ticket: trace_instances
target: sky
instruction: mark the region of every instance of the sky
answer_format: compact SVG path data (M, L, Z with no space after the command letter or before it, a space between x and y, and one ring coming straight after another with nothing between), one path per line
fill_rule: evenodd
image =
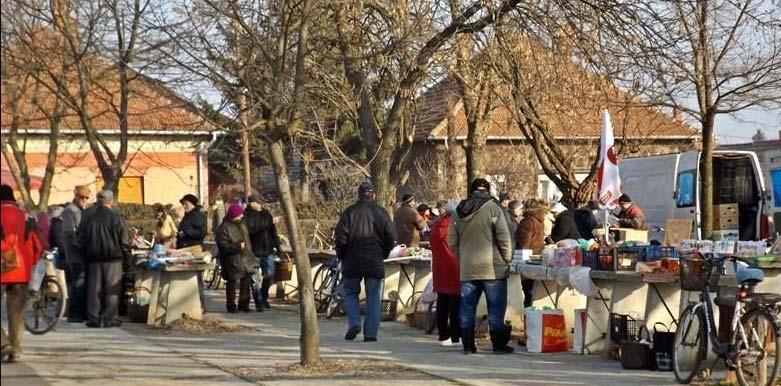
M739 113L737 117L726 115L717 116L716 129L716 134L720 143L724 143L729 144L751 142L751 138L759 129L763 131L768 139L779 139L779 132L781 129L781 109L770 110L758 109L750 109Z

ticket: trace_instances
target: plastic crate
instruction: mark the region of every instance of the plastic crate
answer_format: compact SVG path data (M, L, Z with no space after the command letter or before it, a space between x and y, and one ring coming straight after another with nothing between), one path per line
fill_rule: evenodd
M611 313L610 316L610 339L614 342L637 341L639 336L640 328L645 324L643 320L637 320L628 315L623 314Z
M677 258L678 256L677 252L675 247L665 247L657 245L651 245L647 246L641 247L640 252L640 260L644 262L651 262L660 260L665 257Z

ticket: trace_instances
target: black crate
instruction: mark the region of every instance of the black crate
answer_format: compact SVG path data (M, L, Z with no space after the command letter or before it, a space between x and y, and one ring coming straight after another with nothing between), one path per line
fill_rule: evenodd
M628 315L623 314L611 313L610 316L610 340L618 343L626 341L638 341L640 328L644 325L644 320L637 320Z

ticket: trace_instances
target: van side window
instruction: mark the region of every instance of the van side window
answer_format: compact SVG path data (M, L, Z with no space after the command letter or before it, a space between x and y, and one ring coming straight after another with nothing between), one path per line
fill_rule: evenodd
M772 189L774 197L774 202L775 202L774 206L781 207L781 169L776 169L771 172L772 184Z
M690 207L695 205L695 183L694 170L689 170L679 173L677 180L677 199L676 201L677 207Z

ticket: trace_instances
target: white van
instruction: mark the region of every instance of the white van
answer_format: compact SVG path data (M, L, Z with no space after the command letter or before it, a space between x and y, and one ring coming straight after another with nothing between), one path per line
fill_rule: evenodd
M691 151L684 153L624 159L618 163L624 192L645 212L648 227L652 229L651 238L661 240L664 236L652 230L665 227L668 218L692 218L694 226L692 238L701 238L700 223L702 185L698 177L701 151ZM739 240L751 240L764 239L770 236L770 224L768 214L770 199L756 153L749 151L740 151L716 150L713 155L714 171L714 205L737 203L739 216Z

